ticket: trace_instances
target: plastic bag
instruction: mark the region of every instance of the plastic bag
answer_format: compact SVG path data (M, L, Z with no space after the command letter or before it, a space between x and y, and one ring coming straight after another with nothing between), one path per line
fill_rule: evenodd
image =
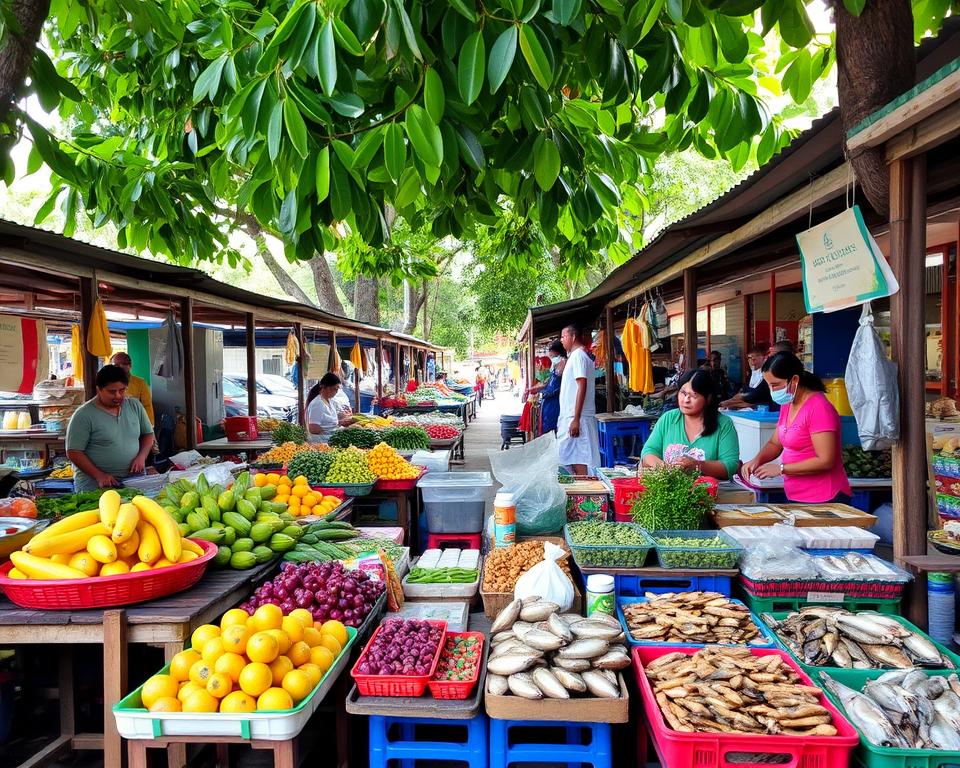
M572 606L574 598L574 585L556 562L565 555L564 549L548 541L544 541L544 560L535 565L517 580L514 590L514 597L518 599L537 596L546 601L554 602L560 606L560 612L568 611Z
M559 457L555 432L550 432L518 448L512 448L508 451L489 450L488 454L494 476L505 487L501 490L512 493L516 501L517 535L538 535L560 531L566 523L566 495L558 480Z
M845 373L845 382L848 398L856 420L863 450L879 450L890 448L899 438L899 397L896 364L887 359L882 341L874 327L871 305L867 302L863 307L858 329L852 344Z
M756 580L780 580L785 579L796 580L817 578L818 570L811 556L786 542L780 541L772 541L753 544L745 549L740 565L741 573L748 578Z
M195 483L202 473L210 485L218 484L227 487L232 481L232 469L242 466L232 462L221 462L216 464L200 465L189 468L185 470L169 472L168 481L172 483L180 479L185 479Z

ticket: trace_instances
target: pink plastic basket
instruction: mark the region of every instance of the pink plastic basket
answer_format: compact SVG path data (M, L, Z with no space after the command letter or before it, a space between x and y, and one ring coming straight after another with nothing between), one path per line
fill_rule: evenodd
M849 768L853 751L860 741L857 732L822 694L819 703L830 712L838 734L834 736L804 736L714 733L685 733L673 730L666 724L645 671L645 665L658 658L676 652L692 655L700 650L682 646L638 646L632 650L636 680L640 689L650 733L662 765L671 768L752 768L763 765L779 764L784 768ZM814 684L786 652L774 649L751 649L752 654L757 656L778 655L798 674L805 684ZM775 764L771 756L777 756Z

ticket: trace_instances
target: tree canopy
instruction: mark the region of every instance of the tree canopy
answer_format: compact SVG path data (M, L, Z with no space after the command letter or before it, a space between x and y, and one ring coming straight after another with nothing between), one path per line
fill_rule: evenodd
M33 141L29 169L49 165L55 186L38 219L61 205L69 235L77 215L85 211L96 226L111 221L119 230L120 243L180 260L238 259L228 240L231 228L278 234L292 259L309 259L353 233L373 248L354 248L353 272L423 276L423 265L381 245L389 238L388 206L415 231L459 237L471 227L495 227L505 211L534 223L541 238L564 255L557 267L574 277L602 257L622 262L638 246L653 164L664 153L692 148L707 157L723 156L736 168L767 161L790 137L767 101L781 92L802 103L836 60L833 38L815 34L803 0L263 0L138 0L52 0L42 48L33 51L26 90L62 118L62 128L48 129L14 105L5 151L23 129ZM935 28L951 4L945 0L913 3L918 30ZM8 12L5 36L29 37L27 26ZM846 12L859 15L867 4L907 0L841 0ZM42 12L44 0L26 0L11 13ZM13 165L4 150L0 175L12 183Z

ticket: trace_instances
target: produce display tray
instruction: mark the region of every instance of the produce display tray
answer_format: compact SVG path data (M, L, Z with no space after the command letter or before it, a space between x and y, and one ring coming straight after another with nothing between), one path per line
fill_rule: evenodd
M204 550L204 554L192 561L159 569L101 577L51 580L13 579L7 576L14 566L10 561L0 567L0 587L11 601L20 607L44 610L72 610L113 607L148 601L188 589L202 577L209 563L217 555L218 545L199 539L191 539Z
M777 597L765 598L757 597L746 591L741 589L740 594L747 606L755 613L759 615L770 612L795 611L807 605L827 605L844 608L851 612L866 611L872 611L888 615L900 615L900 599L880 599L847 597L843 594L813 593L804 598L786 597Z
M624 545L602 544L593 545L573 543L570 532L570 524L564 525L564 536L567 546L571 551L578 566L585 566L642 567L654 545L646 531L640 526L633 523L610 523L617 525L627 526L639 533L646 543L642 545Z
M736 568L743 550L742 546L731 537L720 530L697 531L656 530L647 534L654 543L659 563L662 568L695 569L723 569ZM701 539L705 540L720 539L726 546L720 547L673 546L659 543L659 540L670 538Z
M428 683L435 673L445 643L446 631L446 622L427 619L428 623L441 627L442 631L430 670L427 675L383 675L361 674L357 671L373 643L383 628L382 624L376 629L354 665L350 673L361 695L367 696L408 697L420 697L427 689Z
M819 673L824 672L833 677L836 681L859 690L867 680L875 679L890 671L890 668L863 670L838 668L839 667L809 665L803 662L777 634L775 630L770 629L779 646L786 650L802 670L806 674L819 684ZM941 654L952 661L956 669L960 669L960 656L933 639L919 628L901 616L891 615L890 617L911 631L919 634L931 642L937 647ZM938 669L917 667L930 677L945 673L945 668ZM776 620L784 619L793 612L775 612L761 615L761 620L767 615Z
M624 723L629 722L629 693L623 674L617 673L621 696L616 699L585 697L562 699L545 698L538 700L532 700L513 695L495 695L484 691L484 706L488 716L495 719L561 722ZM674 768L673 763L663 763L670 768Z
M480 575L482 571L482 560L478 567L478 575L476 580L468 584L464 583L428 584L409 584L408 576L403 578L402 584L404 595L410 599L459 599L470 600L476 595L480 584ZM419 558L415 558L410 564L411 569L415 567Z
M394 490L413 490L419 481L428 471L426 468L421 468L420 473L414 478L389 480L387 479L378 479L375 484L375 488L379 491Z
M632 597L618 596L617 601L617 616L623 628L627 644L635 647L640 646L646 647L667 645L672 646L681 645L685 648L701 648L708 644L700 643L678 643L678 641L640 641L634 640L628 628L623 606L632 603L649 602L645 597ZM731 647L770 648L779 648L780 644L772 630L751 611L750 615L752 620L759 630L764 641L759 643L746 643L742 644L724 643L711 643L708 645L715 645ZM740 600L731 600L732 603L743 605Z
M119 736L127 739L154 740L175 736L219 737L227 736L253 740L282 741L297 737L348 664L351 649L357 637L357 630L347 626L348 640L341 653L310 694L292 709L249 713L152 713L142 707L142 685L112 706ZM164 674L170 670L167 664L158 674Z
M675 652L693 655L698 649L675 646L637 647L632 649L633 668L643 702L647 724L661 764L670 768L727 768L733 765L728 756L732 753L748 753L752 755L749 765L776 764L807 768L848 768L851 755L859 740L859 735L828 699L821 694L819 703L830 712L838 734L834 736L800 736L722 733L686 733L673 730L666 723L644 670L646 664L662 656ZM780 655L800 676L805 683L812 683L787 653L777 649L755 649L753 655ZM785 755L791 759L780 763Z
M823 579L785 580L755 580L741 574L740 579L742 587L750 594L756 597L769 598L791 597L806 598L812 593L847 595L853 598L870 599L900 599L906 586L906 582L881 581L877 580L856 580L830 581Z
M447 681L431 679L428 683L428 688L432 697L439 700L464 700L469 698L476 685L487 660L485 636L483 632L470 631L466 632L447 633L446 638L473 637L479 641L480 657L478 661L476 673L471 680L463 681Z
M322 484L310 487L316 490L320 490L326 493L331 493L336 490L341 490L347 496L356 497L369 495L376 484L376 481L368 483L356 483L352 484L340 483L330 485Z

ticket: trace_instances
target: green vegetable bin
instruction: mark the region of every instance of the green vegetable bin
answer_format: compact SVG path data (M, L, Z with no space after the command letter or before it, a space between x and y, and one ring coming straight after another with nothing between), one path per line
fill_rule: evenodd
M653 547L653 542L643 528L633 523L614 522L599 524L605 526L626 526L638 533L644 543L639 545L596 544L574 543L571 533L571 524L564 526L564 534L567 545L570 549L578 566L597 567L642 567L645 563L649 552Z
M662 568L690 569L736 569L743 548L729 535L719 530L701 531L677 530L657 530L649 534L655 544L659 563ZM721 546L699 546L695 544L676 545L664 542L669 539L683 539L689 541L719 541Z

